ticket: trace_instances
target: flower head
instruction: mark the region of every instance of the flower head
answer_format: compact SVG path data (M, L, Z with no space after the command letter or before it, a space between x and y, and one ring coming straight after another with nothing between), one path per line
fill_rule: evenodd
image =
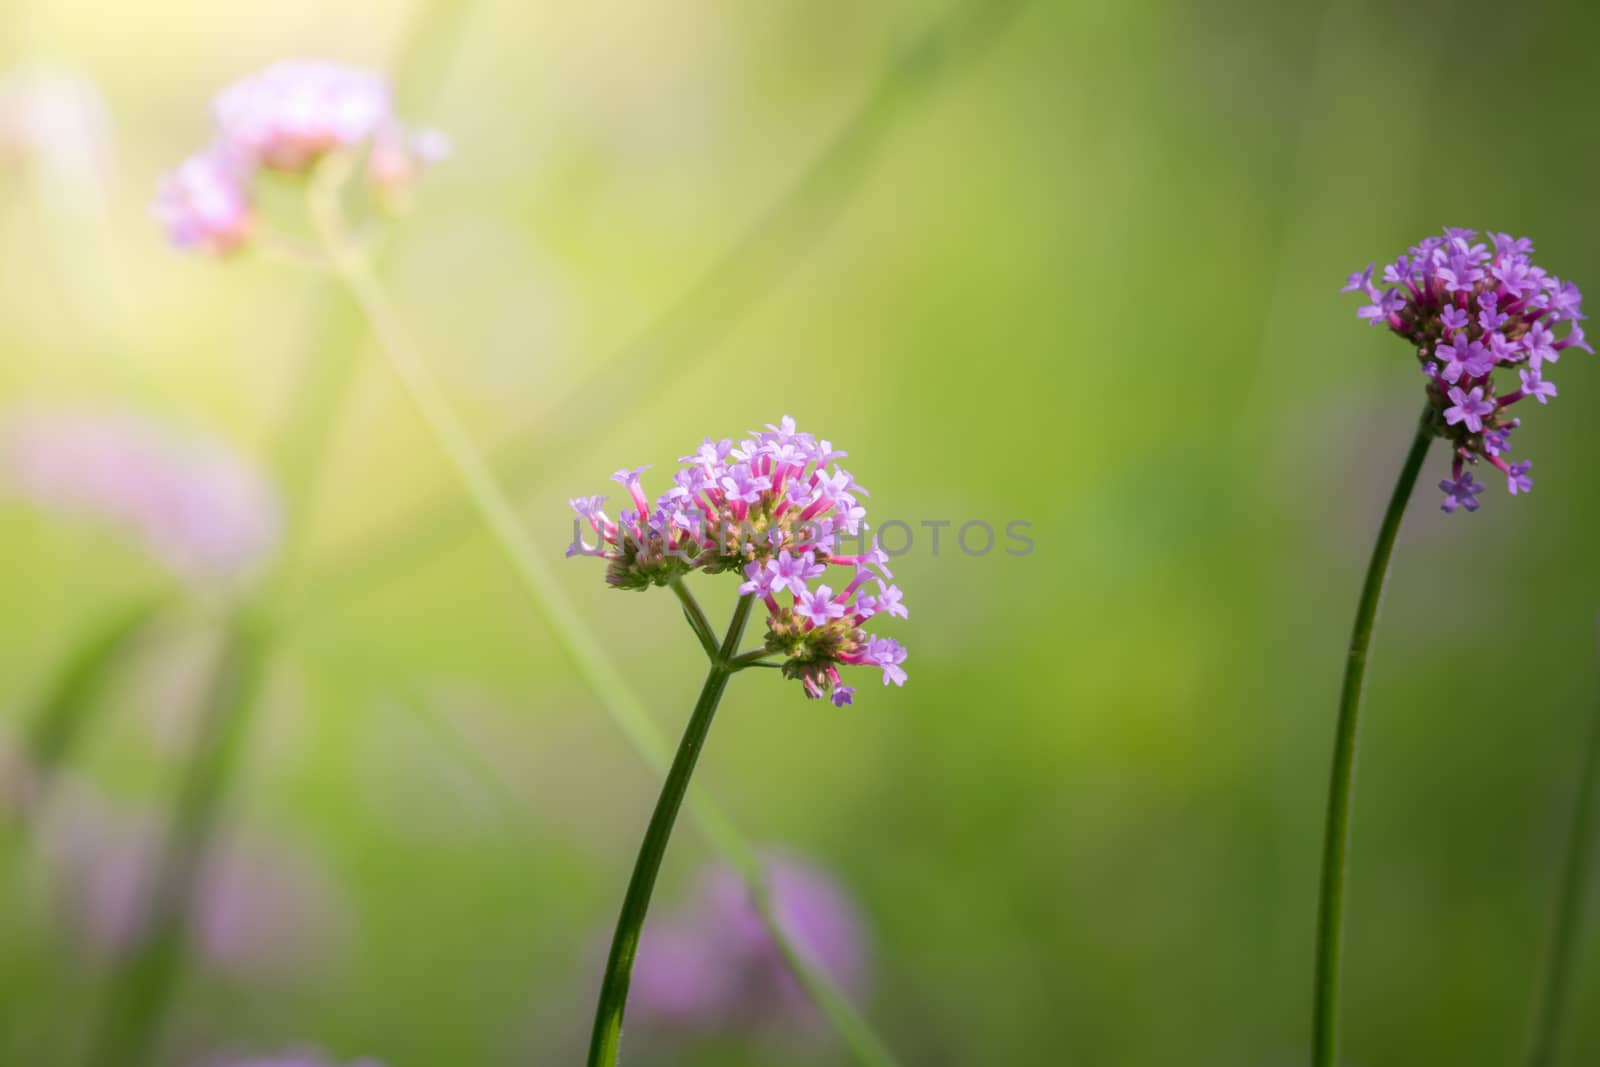
M1452 477L1441 482L1444 511L1476 510L1482 486L1462 466L1485 461L1506 475L1511 494L1526 493L1531 487L1528 462L1509 462L1511 430L1520 424L1507 409L1530 396L1544 405L1558 394L1554 385L1544 379L1547 365L1555 365L1568 347L1591 351L1582 331L1581 293L1573 283L1558 278L1531 262L1532 241L1496 232L1484 243L1473 230L1447 228L1443 237L1427 237L1383 271L1384 289L1373 283L1371 267L1350 277L1340 292L1361 292L1368 300L1357 316L1374 324L1382 322L1411 345L1426 376L1434 430L1453 446ZM1565 334L1559 337L1555 331L1565 323ZM1519 380L1520 388L1506 389Z
M855 689L841 684L841 666L877 666L888 683L904 684L903 651L897 643L866 633L861 627L876 616L907 618L900 590L892 584L886 554L866 537L862 499L868 493L836 462L845 455L784 419L738 443L709 439L684 458L671 487L652 502L641 483L645 467L613 474L635 503L613 522L598 510L600 498L574 498L571 506L599 539L596 545L576 537L568 555L597 555L608 561L607 581L616 588L638 590L674 582L693 570L740 575L740 594L758 596L768 609L766 649L785 658L783 669L812 699L832 695L836 707L850 704Z
M238 250L249 238L253 224L248 164L222 146L214 146L191 156L162 179L151 212L165 227L169 239L176 247L221 255Z
M816 1021L813 1007L795 981L743 881L727 871L709 871L688 906L648 924L638 950L628 1010L646 1021L683 1030L716 1030L731 1026L789 1026ZM867 986L869 974L865 929L853 901L836 879L815 866L787 856L772 858L767 870L772 915L795 949L849 992L860 995Z
M217 97L213 109L219 136L266 168L292 172L303 171L333 149L361 146L377 135L391 120L391 93L386 79L379 72L320 62L287 59L227 86Z
M449 155L449 140L439 131L410 129L393 114L390 88L382 73L323 62L293 60L276 63L225 88L213 104L215 127L212 146L190 158L164 180L153 209L178 247L220 253L243 246L252 235L251 197L258 170L304 176L332 153L348 153L364 159L366 177L381 204L392 207L402 206L413 183L427 166Z
M184 436L134 416L118 415L39 413L16 418L0 442L0 490L6 489L46 509L65 514L89 516L134 533L169 567L188 578L240 578L258 569L279 543L280 514L277 496L250 464L218 443Z

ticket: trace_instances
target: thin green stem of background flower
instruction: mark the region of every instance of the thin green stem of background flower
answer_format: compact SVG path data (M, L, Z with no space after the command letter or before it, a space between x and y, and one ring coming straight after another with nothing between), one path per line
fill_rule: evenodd
M1591 724L1570 823L1549 948L1549 959L1536 1006L1529 1060L1530 1067L1552 1067L1558 1060L1570 1001L1576 949L1582 933L1589 872L1593 864L1596 806L1600 796L1600 704L1597 704Z
M1431 404L1421 415L1414 438L1382 520L1361 593L1350 641L1343 682L1327 802L1314 973L1312 1060L1314 1067L1334 1067L1338 1034L1338 1004L1348 857L1350 811L1360 707L1369 648L1393 548L1408 501L1434 435Z
M623 400L646 396L669 374L680 374L710 353L832 229L872 174L898 125L946 78L977 58L1027 6L1029 0L966 0L913 36L887 61L871 88L794 178L665 310L613 353L581 363L573 378L551 390L535 420L511 440L492 448L491 459L503 483L523 491L564 456L576 454L610 429L591 415L602 407L620 411ZM327 563L307 585L308 595L290 611L297 626L330 617L335 608L381 586L387 580L457 542L473 530L471 504L456 491L419 505L413 514Z
M670 767L668 744L563 592L489 467L445 397L434 376L405 333L367 256L346 224L339 194L350 160L337 157L328 159L312 184L312 216L329 259L367 319L379 347L485 523L550 630L629 741L655 772L665 774ZM864 1066L887 1067L896 1061L830 978L801 957L774 916L762 868L752 848L700 788L691 788L687 800L692 815L715 850L749 886L764 925L824 1014Z

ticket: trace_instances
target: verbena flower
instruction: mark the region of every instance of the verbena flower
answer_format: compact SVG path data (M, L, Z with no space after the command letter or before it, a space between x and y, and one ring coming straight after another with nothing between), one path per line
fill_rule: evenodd
M855 690L841 681L840 666L879 667L885 684L903 685L905 650L892 639L867 633L861 628L877 615L908 616L883 552L875 541L869 546L862 498L868 493L836 462L847 454L797 428L788 416L741 442L706 440L673 475L673 486L652 501L642 487L643 468L613 474L629 501L613 520L604 509L605 496L574 498L569 503L598 539L593 544L575 536L567 555L592 555L608 560L607 581L616 588L634 590L668 584L693 571L740 576L740 592L760 597L768 611L766 648L785 657L784 675L800 681L808 698L830 697L836 706L851 704Z
M299 974L327 960L343 936L343 914L338 891L327 872L310 855L282 844L233 834L218 842L208 855L195 884L192 905L182 919L190 942L209 965L224 973L243 976ZM53 903L74 941L96 957L119 958L132 954L149 941L149 910L162 855L161 822L139 812L128 814L88 786L69 781L58 804L46 811L42 837L56 886Z
M191 156L162 179L151 211L163 225L172 244L183 249L223 255L242 247L248 240L253 229L254 215L249 187L250 171L248 163L225 147L213 146Z
M1529 397L1544 405L1558 393L1545 374L1572 346L1593 353L1582 328L1581 295L1574 283L1560 279L1531 262L1532 241L1494 232L1485 244L1473 230L1447 228L1442 237L1427 237L1382 271L1383 288L1373 281L1376 264L1350 276L1341 292L1363 292L1370 302L1357 315L1372 324L1383 324L1415 347L1433 409L1435 430L1453 445L1451 477L1440 482L1443 511L1476 510L1483 487L1465 467L1484 461L1507 477L1507 489L1513 496L1532 490L1531 461L1510 462L1510 435L1521 423L1508 410ZM1562 337L1554 331L1567 323Z
M649 922L642 937L631 988L630 1009L639 1018L680 1029L714 1030L729 1026L779 1026L815 1020L815 1013L756 909L747 885L730 871L708 871L688 908ZM865 994L870 971L864 926L854 902L836 879L815 866L787 856L773 858L766 867L774 920L797 951L851 995Z
M112 165L111 121L102 96L94 81L77 71L40 64L24 64L0 76L0 167L13 166L38 170L52 182L64 182L85 193L102 198L111 179Z
M191 579L237 579L257 570L278 545L281 524L278 498L253 466L218 442L179 435L161 425L130 415L39 413L16 417L0 436L0 489L57 513L94 518L137 535L151 552L177 573Z
M215 130L211 146L194 155L164 179L153 209L176 246L221 255L243 246L252 235L251 197L259 170L302 176L333 152L350 152L364 157L367 180L379 199L391 206L400 204L426 166L449 155L449 142L439 131L411 128L393 114L391 90L385 76L375 71L315 61L281 61L222 90L214 105Z

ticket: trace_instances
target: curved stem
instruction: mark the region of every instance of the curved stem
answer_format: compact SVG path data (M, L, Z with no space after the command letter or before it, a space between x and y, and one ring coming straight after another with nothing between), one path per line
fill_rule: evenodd
M1342 688L1326 814L1315 961L1312 1060L1314 1067L1331 1067L1335 1064L1344 900L1348 854L1350 803L1356 750L1358 721L1367 656L1390 559L1401 521L1434 433L1431 407L1425 408L1382 521L1362 589L1350 642Z
M696 599L680 577L669 584L682 603L686 619L695 633L708 657L713 663L719 659L718 647L708 619Z
M1549 960L1535 1016L1532 1047L1529 1057L1530 1067L1551 1067L1557 1060L1562 1037L1574 963L1574 949L1581 933L1588 874L1592 863L1589 850L1595 829L1596 794L1600 787L1600 707L1597 707L1591 726L1567 841L1563 873L1552 929Z
M512 565L525 593L627 740L651 768L663 774L669 770L668 744L630 687L611 664L605 650L560 587L533 540L518 519L513 505L449 404L420 354L412 347L370 265L343 226L336 199L320 194L313 203L319 228L338 270L371 327L379 348L390 363L465 488L468 498ZM828 989L832 994L814 1002L864 1067L887 1067L895 1062L875 1036L865 1022L827 975L790 951L799 980L807 990ZM752 848L719 805L696 788L688 796L691 813L715 851L757 893L763 883L762 868ZM769 913L762 913L763 926L782 950L790 939Z
M738 602L720 653L712 661L711 667L654 809L633 870L612 941L596 1011L588 1060L589 1067L610 1067L616 1062L622 1022L634 961L653 889L678 813L725 688L733 671L727 659L740 640L755 597L746 594Z

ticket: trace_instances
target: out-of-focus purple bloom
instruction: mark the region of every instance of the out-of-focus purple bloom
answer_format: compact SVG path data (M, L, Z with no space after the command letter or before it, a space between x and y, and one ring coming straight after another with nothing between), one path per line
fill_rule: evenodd
M392 121L382 128L374 138L368 158L368 174L374 186L392 201L402 200L427 168L448 158L452 150L450 139L440 131L431 129L412 130Z
M213 146L190 157L163 178L151 211L164 227L171 242L179 248L221 255L235 251L249 239L255 222L248 188L250 177L248 166L225 149Z
M893 578L881 547L867 542L860 499L868 494L836 461L846 454L800 430L789 416L740 442L706 440L694 453L683 457L672 487L651 503L639 479L645 467L612 476L626 487L635 505L612 522L591 498L575 498L569 502L600 540L595 546L579 538L567 554L598 556L608 561L607 581L616 588L640 590L669 583L694 570L742 574L741 593L760 597L767 608L767 650L785 657L784 676L800 681L807 697L820 700L841 685L840 666L871 666L883 669L885 680L904 684L904 650L891 641L899 659L870 655L872 636L861 627L876 616L908 617L899 589L886 583ZM850 578L843 588L824 579L831 567L847 567ZM879 577L877 593L866 590L866 581Z
M26 64L0 76L0 167L17 166L35 170L52 183L64 183L101 201L112 176L112 141L110 116L98 87L91 79L75 71L39 64Z
M387 81L379 72L321 62L287 59L227 86L216 98L214 111L219 137L263 166L282 171L302 171L335 148L353 148L366 143L391 123L391 94Z
M746 883L728 871L709 871L692 903L680 912L651 919L642 936L628 1003L630 1018L691 1031L807 1026L819 1021L757 910ZM857 909L840 885L820 869L790 857L773 857L766 870L773 918L795 950L852 996L865 996L869 986L869 969L864 927Z
M251 237L251 195L258 168L303 175L334 151L364 154L366 178L384 205L400 207L416 179L427 166L449 156L449 139L439 131L409 128L393 115L388 79L375 71L316 61L287 60L235 82L219 93L213 108L216 128L212 147L191 157L164 180L154 208L177 247L225 253L241 246Z
M136 416L52 413L26 415L13 420L0 440L0 487L55 512L96 518L137 534L152 553L181 575L198 579L240 578L257 569L278 545L281 516L276 496L252 466L217 442L181 436Z
M1371 268L1350 277L1341 292L1363 292L1371 302L1358 310L1358 316L1373 323L1384 322L1411 346L1427 375L1434 429L1453 445L1452 478L1440 483L1446 494L1443 511L1475 510L1482 485L1462 473L1462 466L1484 460L1506 475L1512 494L1526 493L1526 466L1508 461L1510 429L1519 423L1507 414L1508 407L1531 396L1543 404L1556 395L1555 386L1542 378L1543 368L1572 346L1592 352L1582 333L1581 293L1572 282L1558 278L1531 262L1532 241L1502 233L1492 234L1493 251L1471 230L1447 227L1444 237L1425 238L1384 271L1385 292L1371 282ZM1505 394L1499 392L1495 371L1518 371L1522 388ZM1554 328L1566 322L1567 333L1558 340Z
M262 1057L248 1057L240 1058L231 1056L215 1057L206 1060L198 1067L341 1067L342 1061L328 1058L314 1051L296 1051ZM368 1059L345 1063L342 1067L384 1067L379 1062Z
M192 941L211 965L230 974L257 974L299 968L323 955L336 940L338 907L328 877L304 855L278 846L228 836L214 846L197 883L192 906L185 920ZM149 933L146 925L161 849L161 827L157 820L118 814L98 795L78 789L49 813L44 833L63 891L58 896L63 918L80 942L94 952L115 957L137 950Z

